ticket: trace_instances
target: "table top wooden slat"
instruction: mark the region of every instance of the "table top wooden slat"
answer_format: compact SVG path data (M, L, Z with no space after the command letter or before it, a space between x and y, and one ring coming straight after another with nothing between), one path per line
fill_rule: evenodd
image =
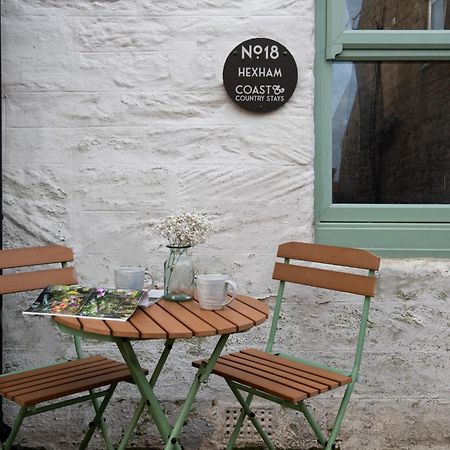
M69 317L59 316L53 318L60 324L72 329L79 330L82 328L81 324L78 320L77 318Z
M109 320L107 324L111 330L111 334L116 337L120 337L139 338L141 337L139 332L132 324L129 320L125 321Z
M251 328L255 325L254 321L245 316L231 308L229 305L224 307L224 308L220 310L216 310L216 313L220 315L227 320L233 323L237 326L238 332L245 331ZM235 302L239 301L236 298L234 301Z
M147 308L138 308L131 318L127 322L109 320L89 319L78 319L63 317L55 317L56 322L73 329L80 329L89 333L134 339L168 339L186 338L194 336L206 336L219 335L245 331L265 321L269 314L269 309L266 304L253 298L239 294L235 300L221 310L205 310L201 308L197 300L177 303L162 299Z
M236 298L236 300L227 305L232 309L247 317L254 322L255 325L258 325L264 322L267 318L267 316L258 310L253 308L247 304L242 302L241 299Z
M186 302L178 303L172 302L165 300L160 300L158 303L163 309L173 316L191 330L194 336L210 336L216 334L218 330L187 309L182 306Z
M174 317L166 311L157 303L148 308L144 312L162 328L167 332L167 337L170 339L189 337L193 336L193 331L185 326Z
M83 332L84 331L90 333L102 335L111 335L111 331L104 321L96 319L88 319L80 318L79 321L81 324Z
M187 309L197 316L201 317L204 321L208 323L217 330L217 334L226 334L233 333L237 331L237 326L233 323L227 320L220 315L215 311L201 309L199 303L195 301L190 302L183 302L183 308Z
M163 339L167 338L167 332L162 328L155 322L140 308L139 307L129 320L132 324L139 332L142 339Z
M268 317L268 309L267 304L262 301L243 294L239 294L235 297L242 303L246 304L254 309L258 310L266 316L266 320Z

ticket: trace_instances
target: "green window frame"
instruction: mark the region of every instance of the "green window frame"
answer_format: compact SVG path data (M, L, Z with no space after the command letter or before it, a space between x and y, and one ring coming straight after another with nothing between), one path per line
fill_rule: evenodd
M371 250L382 256L399 257L418 257L425 256L450 258L450 205L378 204L333 204L332 199L332 65L334 61L401 61L450 60L450 30L344 30L345 0L316 0L316 47L315 70L315 108L314 112L315 128L315 241L321 243L348 246L354 246Z

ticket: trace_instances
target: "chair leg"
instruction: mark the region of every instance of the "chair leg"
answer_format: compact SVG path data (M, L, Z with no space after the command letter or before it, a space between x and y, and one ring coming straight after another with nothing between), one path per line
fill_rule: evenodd
M108 389L106 394L103 399L103 400L98 408L95 406L96 414L93 420L90 424L85 436L79 447L80 450L86 449L89 442L97 426L100 426L105 442L107 446L108 450L112 450L113 447L110 441L109 436L105 429L101 426L104 425L103 418L103 414L115 390L117 383L113 383ZM92 399L93 402L97 399Z
M99 424L101 433L106 446L106 450L114 450L114 447L111 440L105 423L104 420L100 420ZM100 407L100 405L97 398L94 398L91 400L95 411L97 413ZM92 395L95 391L91 390L88 392Z
M265 431L262 427L258 420L256 419L255 415L251 410L249 406L250 402L248 404L239 391L230 381L226 380L230 388L241 405L242 409L241 415L243 413L248 416L252 423L267 446L271 450L277 450L273 444ZM242 425L242 421L239 427Z
M21 407L18 415L16 418L10 433L8 437L4 443L2 443L1 448L5 450L10 450L16 437L24 418L25 418L28 408L26 407Z
M325 450L330 450L332 449L340 429L352 392L355 382L353 381L352 383L348 384L339 408L339 410L334 423L326 445Z
M300 412L302 412L305 418L311 427L315 434L320 444L324 447L325 447L327 443L327 439L322 432L316 421L311 413L303 401L298 404L298 405Z
M236 441L242 426L244 420L246 416L246 411L242 408L241 407L241 411L233 429L233 431L227 445L226 450L232 450ZM252 394L249 394L246 399L245 401L248 406L250 406L253 396Z

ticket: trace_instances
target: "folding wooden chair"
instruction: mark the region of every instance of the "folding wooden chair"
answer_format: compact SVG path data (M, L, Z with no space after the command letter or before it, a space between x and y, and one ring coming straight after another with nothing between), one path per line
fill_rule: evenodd
M379 269L380 259L372 253L364 250L294 242L290 242L279 245L277 256L285 259L283 263L275 262L273 279L280 280L268 342L264 352L256 349L248 349L220 357L212 372L224 378L241 405L242 409L226 449L232 449L240 431L244 418L248 416L269 449L276 449L250 407L253 397L258 396L301 412L312 428L320 444L327 450L334 448L334 444L347 408L352 391L357 380L360 367L371 297L374 297L376 280L374 274ZM282 353L273 350L286 282L288 282L360 295L364 297L353 365L350 373ZM327 438L322 432L303 400L345 385L347 386L331 431ZM323 268L323 264L343 267L344 271ZM368 270L368 275L351 272L348 268ZM306 265L292 264L290 260L308 261ZM193 362L196 367L206 362L202 360ZM249 393L245 400L241 391Z
M132 381L127 365L99 356L83 357L79 337L74 336L77 359L40 368L11 373L0 377L0 395L18 404L20 409L7 439L1 445L1 449L10 450L24 418L30 416L77 403L90 400L95 410L95 416L89 427L79 449L86 448L96 427L100 427L107 449L114 448L108 435L102 415L119 381ZM72 249L62 246L40 247L0 250L0 269L20 268L30 266L48 266L58 262L62 267L45 269L32 267L30 271L0 274L0 294L10 294L41 289L51 284L59 284L68 285L77 283L75 268L66 266L68 262L74 261ZM67 396L72 396L66 400L53 401ZM94 388L107 387L100 391L94 391ZM83 394L77 398L71 394ZM102 403L97 399L103 397Z

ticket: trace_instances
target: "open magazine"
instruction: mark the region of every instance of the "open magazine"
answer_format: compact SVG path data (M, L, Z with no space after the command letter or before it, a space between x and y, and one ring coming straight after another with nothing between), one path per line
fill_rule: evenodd
M120 289L84 287L79 285L63 286L65 285L53 285L44 289L35 301L23 314L62 316L85 318L92 318L125 321L131 316L139 305L148 305L148 292L143 290L137 291Z

